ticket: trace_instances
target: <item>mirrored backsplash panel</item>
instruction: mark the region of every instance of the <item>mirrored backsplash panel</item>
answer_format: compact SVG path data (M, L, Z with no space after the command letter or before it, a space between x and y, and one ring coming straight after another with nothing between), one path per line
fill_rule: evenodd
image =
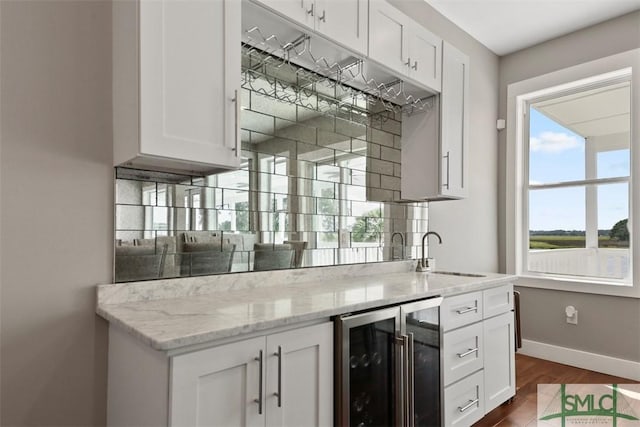
M300 82L300 77L281 69L270 69L264 63L255 75L243 77L241 129L242 169L204 177L195 177L117 168L115 192L115 282L288 268L388 261L420 257L421 236L428 229L428 208L426 203L396 203L400 195L400 149L401 115L386 111L375 113L368 99L339 106L337 88L321 87L319 82ZM290 89L297 99L282 100L268 94L278 80L298 85Z

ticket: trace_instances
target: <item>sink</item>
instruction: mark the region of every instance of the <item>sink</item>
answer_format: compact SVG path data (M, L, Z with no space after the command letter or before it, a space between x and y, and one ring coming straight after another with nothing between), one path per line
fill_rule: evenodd
M457 272L443 271L433 271L432 274L439 274L456 276L467 277L473 277L477 278L486 277L485 275L470 273Z

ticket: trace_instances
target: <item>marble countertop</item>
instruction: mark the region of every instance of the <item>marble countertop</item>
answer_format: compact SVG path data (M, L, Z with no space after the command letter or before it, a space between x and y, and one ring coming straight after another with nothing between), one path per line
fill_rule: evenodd
M417 273L410 270L414 264L403 262L389 268L335 267L311 269L307 272L291 271L234 274L201 278L165 280L127 284L98 286L97 313L101 316L155 349L166 351L301 322L311 321L347 313L434 296L446 296L494 287L514 280L513 276L485 272L483 277L468 277L429 273Z

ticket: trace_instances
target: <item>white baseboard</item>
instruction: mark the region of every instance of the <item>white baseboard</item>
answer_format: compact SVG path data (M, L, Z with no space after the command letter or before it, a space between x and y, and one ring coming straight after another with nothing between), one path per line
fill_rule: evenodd
M624 378L636 381L640 381L640 362L637 362L579 350L523 339L522 342L522 348L518 350L518 353L529 356L590 370Z

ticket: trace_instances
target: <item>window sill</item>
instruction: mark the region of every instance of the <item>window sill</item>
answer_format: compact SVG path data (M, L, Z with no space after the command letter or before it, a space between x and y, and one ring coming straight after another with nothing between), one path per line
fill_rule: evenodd
M527 274L519 274L516 286L562 291L605 295L634 298L640 298L640 287L629 283L616 282L585 278L584 279L547 276L542 276Z

